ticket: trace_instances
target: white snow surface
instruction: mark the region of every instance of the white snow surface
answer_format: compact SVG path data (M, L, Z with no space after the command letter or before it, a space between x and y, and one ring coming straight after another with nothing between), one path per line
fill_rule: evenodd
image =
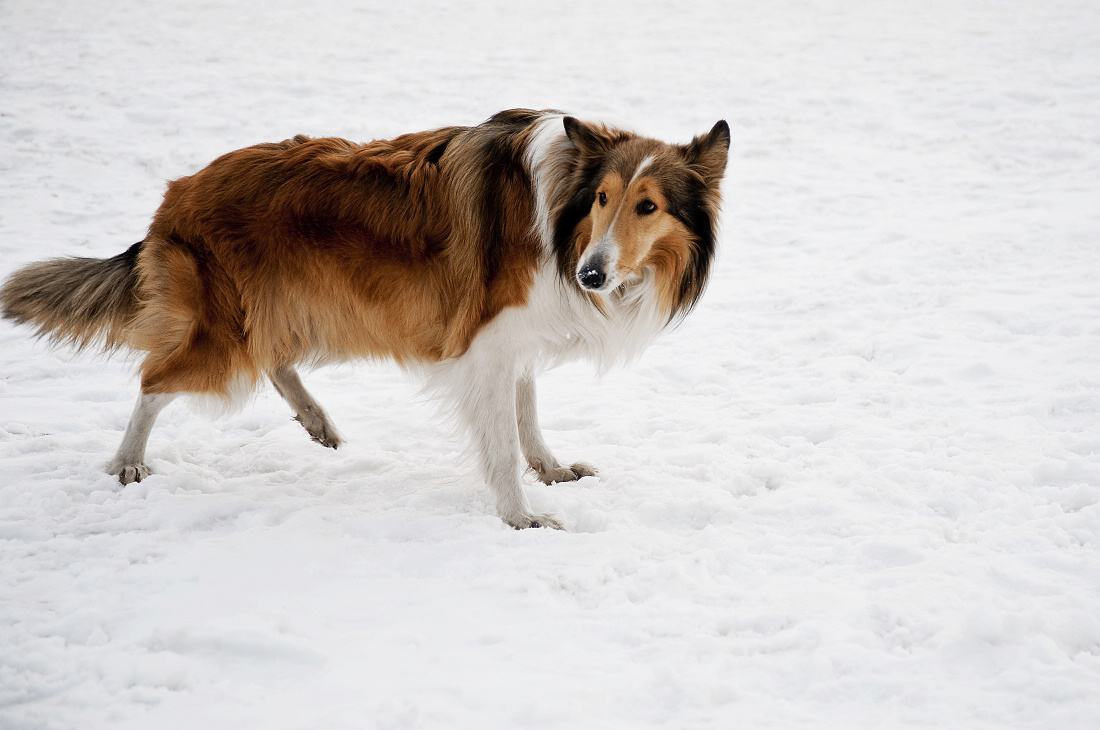
M1100 6L1095 2L639 2L339 3L91 2L4 0L0 13L0 273L54 255L112 256L141 238L166 183L234 148L302 133L368 139L483 118L508 106L554 107L680 142L726 117L733 131L719 265L698 311L631 365L599 377L580 363L541 378L541 418L560 459L596 463L602 476L549 488L524 479L534 508L563 516L569 532L507 529L453 431L409 375L388 364L350 364L306 373L305 380L349 441L338 453L313 445L270 387L241 412L212 421L177 403L164 412L149 444L153 478L123 489L102 468L120 439L137 390L133 361L50 349L10 323L0 324L0 728L139 728L1097 728L1100 715Z

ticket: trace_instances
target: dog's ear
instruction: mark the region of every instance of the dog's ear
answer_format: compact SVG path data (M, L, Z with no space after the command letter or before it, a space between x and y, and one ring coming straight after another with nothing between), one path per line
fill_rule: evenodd
M562 119L567 136L574 146L584 154L598 155L606 151L607 141L604 135L591 126L571 116L567 116Z
M684 156L690 166L702 175L705 181L709 184L714 184L720 181L727 163L728 151L730 144L730 128L725 120L719 120L707 134L696 136L684 149Z

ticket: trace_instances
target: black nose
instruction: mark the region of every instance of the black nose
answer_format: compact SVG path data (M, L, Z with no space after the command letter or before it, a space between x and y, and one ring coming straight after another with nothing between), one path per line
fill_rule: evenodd
M582 269L578 274L578 279L583 287L594 290L602 287L606 280L606 275L601 269L589 266Z

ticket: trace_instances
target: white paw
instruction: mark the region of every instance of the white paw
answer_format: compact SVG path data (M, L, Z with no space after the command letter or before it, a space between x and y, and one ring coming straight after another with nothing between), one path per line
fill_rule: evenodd
M540 480L545 484L559 483L575 481L586 476L594 476L599 472L593 467L583 463L576 463L569 466L558 466L537 470Z
M136 482L140 482L151 474L151 470L145 464L130 464L119 467L117 470L118 478L121 484L125 485ZM112 473L116 470L112 468Z
M311 414L294 416L294 419L301 423L313 441L328 448L336 449L343 444L343 440L333 426L323 419Z
M509 525L515 529L538 528L547 528L551 529L564 530L565 526L557 517L546 514L533 514L522 513L514 516L502 516L502 519Z

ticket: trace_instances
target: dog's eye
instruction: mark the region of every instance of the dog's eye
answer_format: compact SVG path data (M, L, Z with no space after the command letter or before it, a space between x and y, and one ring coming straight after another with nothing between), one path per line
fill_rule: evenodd
M601 207L606 206L607 202L607 198L606 193L602 191L598 193L598 197L599 203Z
M638 203L636 210L639 215L649 215L657 210L657 205L652 201L647 199Z

